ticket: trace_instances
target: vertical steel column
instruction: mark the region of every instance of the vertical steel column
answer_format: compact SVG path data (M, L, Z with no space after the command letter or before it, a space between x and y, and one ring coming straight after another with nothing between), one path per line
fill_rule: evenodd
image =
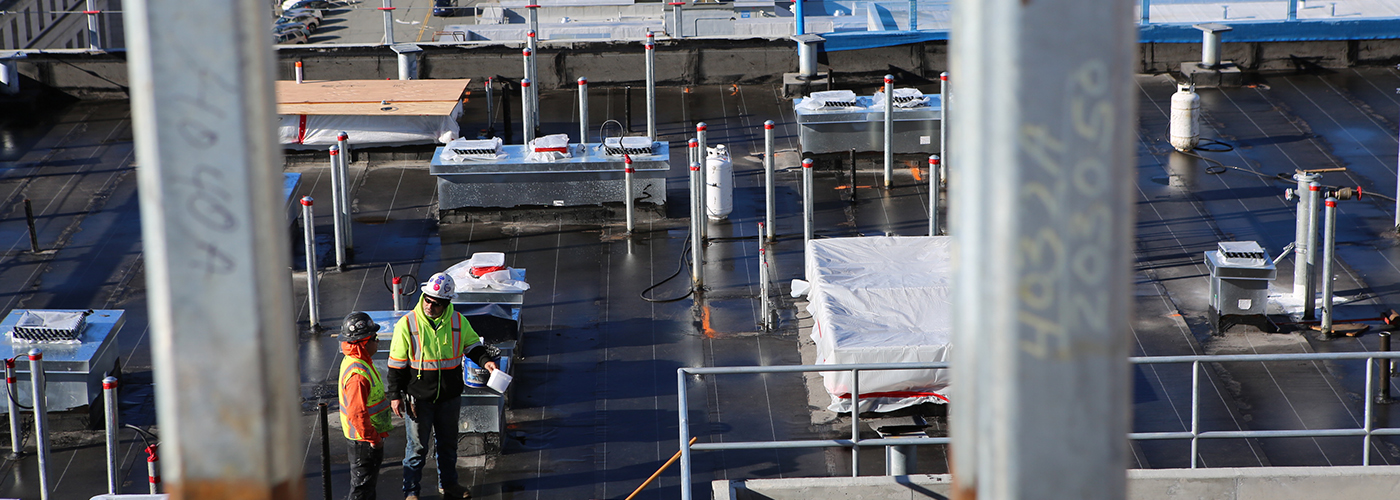
M1200 370L1199 361L1192 361L1192 374L1191 378L1192 382L1191 431L1192 436L1191 441L1191 451L1190 468L1195 469L1197 467L1199 428L1199 409L1200 405L1199 396L1200 391L1199 384L1199 378Z
M340 177L339 158L339 146L333 145L329 147L332 196L332 208L335 254L337 270L343 271L346 263L346 254L344 236L344 226L343 215L340 209L341 203L341 188L343 181Z
M948 72L958 75L958 111L949 118L950 149L958 152L958 165L970 166L951 175L950 188L965 195L950 205L950 227L957 229L953 304L951 377L959 382L961 400L949 409L954 499L994 499L1072 497L1083 500L1113 500L1125 498L1130 414L1128 315L1132 308L1133 172L1118 166L1134 164L1137 97L1133 80L1138 34L1133 3L1116 0L954 0ZM1066 380L1074 380L1073 405L1058 390ZM1064 37L1064 26L1089 27Z
M808 158L802 160L802 190L804 243L803 247L804 255L808 244L813 237L814 210L813 206L815 202L813 190L813 174L812 170L813 160Z
M708 160L707 137L707 123L701 122L696 125L696 133L698 146L696 160L701 166L699 173L699 189L698 194L699 212L702 218L699 227L700 230L699 235L702 239L707 239L708 225L705 221L708 213L706 204L705 191L707 185L707 166Z
M764 158L765 180L765 209L766 237L769 242L775 240L776 235L775 212L774 158L774 123L771 119L764 122L765 143Z
M656 110L657 106L656 99L655 54L655 42L654 35L651 31L647 31L644 45L645 49L646 90L647 108L647 136L650 142L655 142L657 138Z
M1150 23L1150 6L1151 0L1140 0L1140 24L1146 25Z
M528 147L535 138L535 126L533 122L533 108L530 97L530 91L531 81L527 78L521 80L522 96L522 113L524 141L528 153ZM527 60L529 56L527 48L526 53Z
M815 77L815 69L817 66L814 43L798 42L799 77L809 79ZM805 16L804 1L794 1L793 4L795 21L794 22L794 35L805 35Z
M684 38L684 27L682 13L684 2L670 2L667 4L673 7L673 18L675 26L674 32L668 30L672 37L677 38Z
M634 231L635 224L634 223L635 201L634 192L634 169L630 155L624 155L624 192L626 212L626 228L629 235Z
M909 0L909 14L908 12L909 31L918 31L918 7L917 0Z
M760 288L760 292L761 328L765 331L771 330L772 326L771 319L773 315L771 310L770 297L771 292L770 287L769 265L766 250L767 247L761 241L763 237L765 224L761 222L758 223L759 229L760 244L758 246L758 261Z
M692 484L691 457L687 390L686 385L687 375L684 368L677 368L679 431L681 460L680 461L680 480L681 500L692 500Z
M312 331L319 329L319 312L318 273L314 226L313 197L305 196L301 199L302 209L302 217L304 232L305 256L307 275L309 323Z
M940 147L939 157L940 159L940 183L946 183L948 178L947 174L948 126L950 98L948 78L948 72L945 71L940 74L940 129L939 133Z
M102 50L102 46L99 29L99 24L98 15L102 12L95 7L95 0L86 0L86 9L84 12L87 19L87 33L89 50L96 51Z
M303 61L296 61L294 66L295 68L295 80L297 84L301 84L304 82L304 78Z
M1298 4L1297 0L1288 0L1287 12L1286 21L1292 22L1293 21L1297 21Z
M1307 194L1309 198L1307 228L1307 245L1305 259L1306 280L1303 298L1303 318L1309 320L1316 318L1316 265L1318 241L1318 211L1321 199L1321 184L1313 180L1309 185L1309 190Z
M1374 427L1374 415L1373 410L1375 401L1374 390L1375 376L1374 372L1375 364L1374 359L1367 358L1366 363L1365 401L1363 420L1364 418L1363 459L1363 466L1370 466L1370 453L1372 434Z
M578 86L579 104L579 141L580 145L586 144L588 139L589 118L588 99L588 83L586 77L580 77L577 81Z
M886 476L902 476L910 474L910 470L915 468L917 453L917 446L907 445L894 445L885 447L886 457Z
M851 370L852 377L851 402L851 422L852 428L851 432L852 450L852 477L859 477L859 452L860 448L859 441L859 402L860 398L859 379L859 370Z
M338 167L340 171L340 201L338 208L342 215L344 239L344 245L346 249L347 259L353 260L354 250L353 225L351 215L352 199L350 195L352 182L349 171L349 165L351 157L351 149L348 143L348 132L340 131L337 136L337 144L339 148L339 158Z
M281 145L268 125L276 122L273 51L267 33L267 6L257 2L192 2L185 0L149 0L123 3L138 176L157 418L169 460L170 493L173 498L275 498L303 488L302 455L292 444L302 439L295 325L288 232L274 229L285 226ZM191 18L219 21L192 23Z
M493 77L487 77L485 81L486 107L487 114L486 119L487 125L486 132L487 138L491 138L495 136L494 125L494 90Z
M117 392L118 382L116 378L111 376L103 378L103 389L107 462L108 468L108 482L109 494L116 496L119 492L119 467L117 454L119 425L118 421Z
M1333 324L1333 302L1332 295L1334 290L1333 269L1335 259L1336 199L1329 196L1325 201L1323 258L1321 279L1322 283L1322 312L1321 334L1325 337L1331 337Z
M12 448L9 458L14 459L22 455L22 446L21 442L19 409L16 398L18 394L18 387L16 382L15 369L15 358L5 359L5 369L7 389L7 394L12 396L6 398L8 402L8 413Z
M929 207L930 211L929 226L929 235L934 236L939 235L938 228L938 219L939 191L940 185L938 171L940 167L940 158L936 155L929 156L929 184L930 200Z
M46 375L43 368L42 351L36 348L28 351L29 366L31 378L31 388L32 400L35 422L35 440L38 463L41 500L47 500L49 496L48 461L49 453L48 418L46 404Z
M698 162L690 162L691 203L691 241L692 263L692 281L694 290L699 291L703 285L702 256L703 248L701 230L704 224L704 216L700 199L703 195L703 186L700 180L700 172L703 170Z
M530 98L532 102L532 108L533 112L532 119L536 128L539 128L540 124L539 93L539 80L537 75L538 33L535 27L538 23L532 23L532 28L527 34L527 47L530 52L530 56L526 58L526 77L536 84L530 90ZM529 11L532 15L536 12L537 8L531 8Z
M384 38L385 44L391 46L395 44L394 38L392 12L395 8L391 4L392 0L383 0L383 6L378 9L383 12L384 18L384 28L385 34Z
M894 142L893 113L894 115L893 76L888 74L884 78L884 90L885 96L884 115L884 187L888 190L892 185Z
M1308 241L1308 215L1312 210L1309 192L1309 185L1318 177L1313 174L1299 172L1292 176L1296 182L1296 187L1294 191L1298 199L1295 223L1294 267L1293 292L1295 297L1301 302L1306 302L1308 286L1310 279L1310 270L1307 266Z

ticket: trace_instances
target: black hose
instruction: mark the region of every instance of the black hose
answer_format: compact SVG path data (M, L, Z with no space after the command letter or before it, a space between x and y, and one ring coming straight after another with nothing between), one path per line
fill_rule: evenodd
M20 402L13 392L12 387L13 384L6 383L6 391L10 401L18 407L25 410L32 410L33 406L27 406ZM7 359L6 363L12 365L19 356L17 356ZM47 378L44 382L47 383Z
M394 275L392 264L386 263L386 267L382 277L387 291L394 293L392 282L394 278L400 279L403 290L411 290L417 287L419 283L415 275L411 274L398 275Z
M690 251L691 236L689 234L685 240L685 249L680 255L678 268L675 273L643 290L639 295L644 301L655 303L666 303L679 301L692 295L694 291L689 289L685 294L673 298L659 299L647 298L647 293L675 278L684 272L688 259L686 258Z

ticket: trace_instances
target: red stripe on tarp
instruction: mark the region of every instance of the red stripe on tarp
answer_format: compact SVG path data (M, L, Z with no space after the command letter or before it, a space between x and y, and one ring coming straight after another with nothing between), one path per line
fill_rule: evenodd
M554 152L567 153L568 151L567 147L558 147L556 148L535 148L534 152Z
M296 144L303 144L305 138L307 126L307 115L299 115L299 121L297 139Z
M926 397L935 397L948 403L948 398L940 394L932 392L904 391L890 391L886 392L862 393L860 396L861 399L886 397L895 398ZM840 399L850 399L850 392L836 396Z

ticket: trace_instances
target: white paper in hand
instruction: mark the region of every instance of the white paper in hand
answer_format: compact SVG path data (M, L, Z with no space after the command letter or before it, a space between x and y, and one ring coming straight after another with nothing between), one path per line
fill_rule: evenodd
M513 379L511 375L499 370L492 370L490 377L487 383L488 387L503 394Z

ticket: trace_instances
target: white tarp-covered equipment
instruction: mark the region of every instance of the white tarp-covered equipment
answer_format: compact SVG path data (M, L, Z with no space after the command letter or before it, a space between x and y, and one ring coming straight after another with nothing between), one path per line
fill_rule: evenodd
M811 335L817 347L817 364L940 362L949 360L951 336L951 238L946 236L925 237L888 237L812 239L807 246L806 272L811 285L808 310L815 322ZM861 371L859 384L861 411L887 412L927 402L948 403L949 375L947 370ZM847 371L822 372L825 389L833 397L829 410L850 412L851 373Z
M458 120L463 114L462 102L470 79L452 80L373 80L305 81L301 84L282 80L276 81L279 121L279 138L284 147L292 149L321 149L335 144L339 132L346 131L352 146L390 146L420 144L444 144L460 137Z

